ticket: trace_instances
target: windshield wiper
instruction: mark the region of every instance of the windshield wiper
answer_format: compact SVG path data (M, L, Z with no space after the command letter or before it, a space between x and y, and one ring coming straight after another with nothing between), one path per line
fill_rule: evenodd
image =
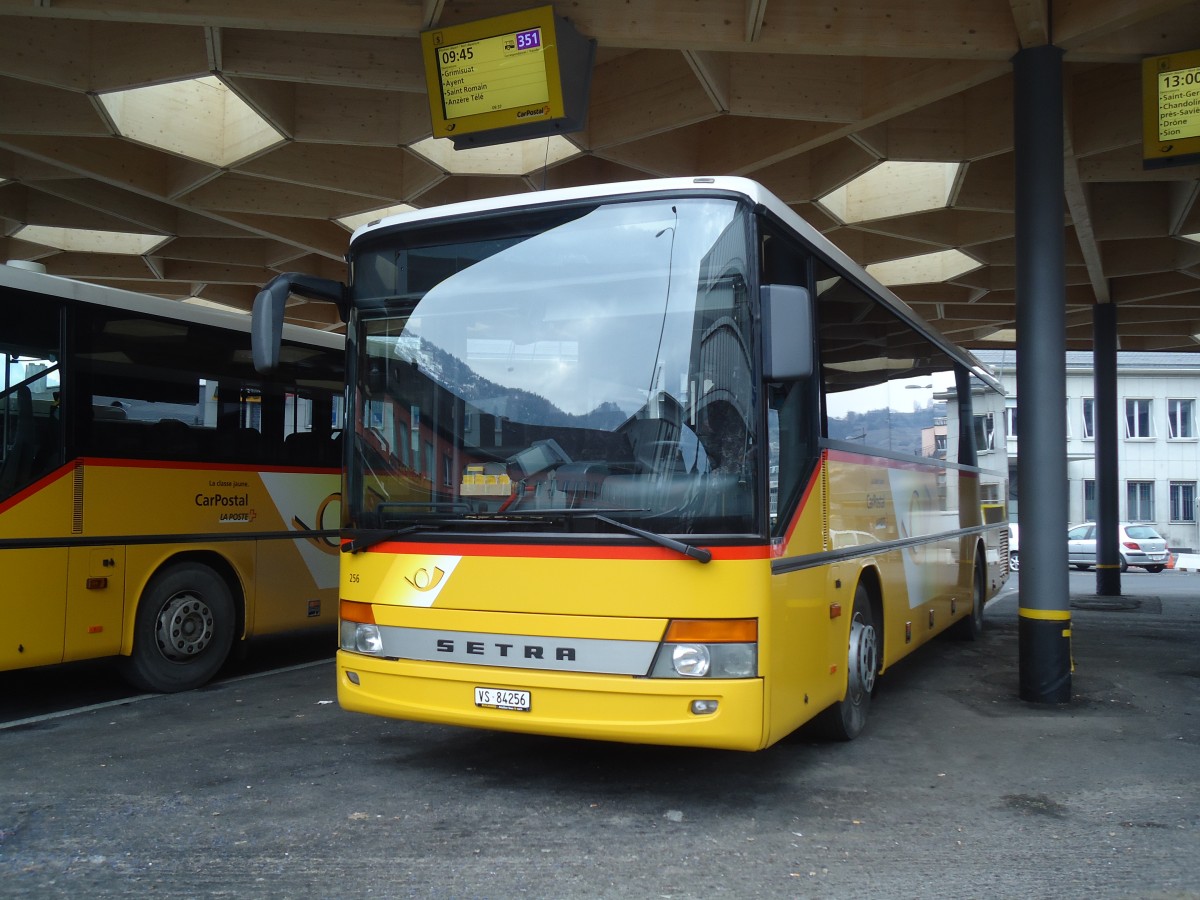
M673 551L702 563L709 563L713 557L711 551L682 542L651 531L638 528L594 511L569 508L519 511L492 516L475 516L453 521L457 524L467 524L471 522L547 518L559 516L569 516L575 518L591 518L631 535ZM451 524L451 520L440 520L436 522L417 522L393 529L378 529L361 533L340 546L343 553L354 553L405 535L423 531L435 531L446 525Z
M711 551L678 541L660 534L638 528L603 515L595 514L594 518L629 534L640 537L652 543L674 551L693 559L701 563L707 563L711 561L712 555Z
M409 534L421 531L436 531L440 526L435 523L419 523L391 529L377 529L366 532L361 532L341 545L341 553L356 553L390 540Z
M676 540L655 532L644 530L604 515L601 511L594 509L566 508L547 508L547 509L507 511L490 516L479 516L497 521L508 519L531 519L544 518L549 519L560 516L571 518L591 518L631 535L639 537L647 541L674 551L703 563L708 563L712 558L711 551ZM624 513L649 511L644 509L613 508L602 512Z

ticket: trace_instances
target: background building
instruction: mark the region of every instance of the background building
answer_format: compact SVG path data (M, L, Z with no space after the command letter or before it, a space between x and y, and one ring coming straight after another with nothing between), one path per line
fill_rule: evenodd
M1200 478L1200 442L1197 435L1196 406L1200 391L1200 357L1185 353L1120 352L1117 362L1119 503L1121 520L1153 524L1176 551L1200 548L1200 524L1197 517L1197 483ZM1092 353L1071 351L1066 354L1067 467L1069 484L1069 522L1074 524L1095 519L1096 512L1095 411ZM1015 351L979 351L975 354L995 371L1008 392L1004 425L1010 470L1010 519L1015 521L1018 507L1019 426Z

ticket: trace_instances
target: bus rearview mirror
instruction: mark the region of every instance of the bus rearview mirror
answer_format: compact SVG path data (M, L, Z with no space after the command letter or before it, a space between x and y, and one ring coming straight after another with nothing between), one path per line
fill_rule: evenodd
M274 279L256 295L252 309L251 332L253 362L256 370L262 373L272 372L278 367L283 321L287 298L290 293L290 284L285 276L281 275Z
M283 273L271 280L256 296L253 304L251 330L253 363L257 371L265 373L271 372L278 367L284 314L288 298L293 292L311 299L330 302L336 305L343 321L349 319L345 285L337 281L296 273Z
M811 329L811 295L806 288L794 285L772 284L762 286L760 292L763 323L763 378L769 382L785 382L809 377L813 371L813 345Z

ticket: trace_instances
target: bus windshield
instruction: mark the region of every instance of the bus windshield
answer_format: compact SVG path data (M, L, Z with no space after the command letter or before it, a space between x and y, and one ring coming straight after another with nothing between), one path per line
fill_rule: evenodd
M761 532L750 297L749 209L731 198L674 196L526 212L461 223L381 229L382 239L355 250L353 291L360 322L355 353L355 447L348 459L346 511L350 527L392 528L436 514L481 528L525 529L612 532L610 519L663 534L742 535Z

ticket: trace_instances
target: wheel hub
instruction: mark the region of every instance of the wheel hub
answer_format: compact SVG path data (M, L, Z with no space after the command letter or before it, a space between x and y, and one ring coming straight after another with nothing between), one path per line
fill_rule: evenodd
M868 694L873 690L878 664L877 634L874 628L856 616L851 626L849 646L849 695L856 700L864 694Z
M163 607L159 616L156 634L158 646L165 657L174 661L186 661L204 651L212 640L214 631L214 618L211 610L203 600L191 593L174 595Z

